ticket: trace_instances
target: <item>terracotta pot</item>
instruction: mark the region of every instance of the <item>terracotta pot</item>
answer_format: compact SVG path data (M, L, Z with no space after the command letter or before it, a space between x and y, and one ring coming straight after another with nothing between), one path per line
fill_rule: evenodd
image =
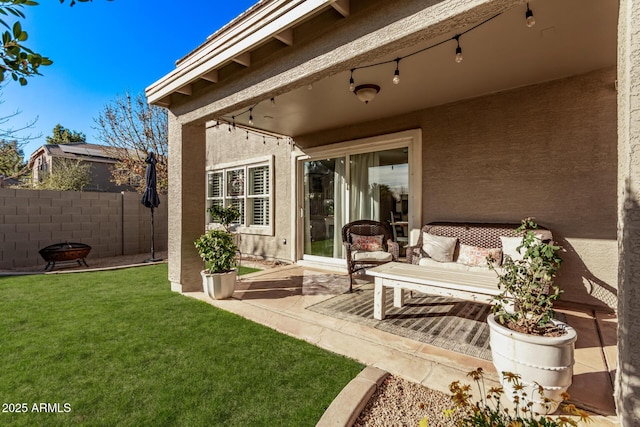
M502 372L508 372L520 375L528 400L534 403L532 410L540 414L550 414L556 411L562 399L561 395L568 389L572 382L574 359L574 348L577 337L576 330L565 324L566 334L558 337L546 337L526 334L514 331L503 326L496 321L492 313L487 318L490 329L490 341L493 363L500 376L500 380L505 390L505 396L510 398L512 394L511 384L502 378ZM545 405L537 390L536 383L544 387L544 396L555 401Z
M235 269L225 273L206 273L204 270L200 272L203 279L203 289L205 294L216 300L230 298L234 293L237 274L237 270Z

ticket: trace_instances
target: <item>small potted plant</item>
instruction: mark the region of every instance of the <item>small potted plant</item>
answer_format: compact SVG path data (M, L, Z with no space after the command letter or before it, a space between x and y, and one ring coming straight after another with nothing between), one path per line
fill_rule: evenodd
M213 229L200 236L194 243L199 254L205 263L205 270L201 271L204 292L214 299L221 299L230 298L234 293L237 274L236 263L238 248L234 240L234 236L229 232L230 224L238 219L239 213L235 207L211 207L209 212L213 210L220 215L218 219L224 228ZM213 211L211 217L215 217Z
M522 235L522 241L516 250L522 255L520 260L506 255L501 266L496 267L496 260L490 259L488 265L498 274L500 293L495 298L493 313L488 318L493 363L498 372L511 372L520 376L523 385L534 389L540 385L551 402L534 402L533 411L542 414L555 412L562 395L572 383L574 356L574 346L577 336L575 330L568 325L554 318L553 304L563 293L554 281L562 260L559 255L560 247L544 240L534 232L539 227L532 218L525 218L516 232ZM503 387L513 393L512 384L502 381ZM530 392L529 397L535 400L535 393Z

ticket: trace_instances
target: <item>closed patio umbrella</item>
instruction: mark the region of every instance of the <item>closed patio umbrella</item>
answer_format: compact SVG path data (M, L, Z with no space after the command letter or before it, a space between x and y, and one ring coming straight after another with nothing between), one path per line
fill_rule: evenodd
M156 187L157 183L156 172L156 166L157 160L153 152L149 151L148 155L145 161L147 163L146 174L146 186L141 201L144 206L151 209L151 258L146 262L154 262L162 260L160 259L156 259L154 249L154 210L160 203L160 202Z

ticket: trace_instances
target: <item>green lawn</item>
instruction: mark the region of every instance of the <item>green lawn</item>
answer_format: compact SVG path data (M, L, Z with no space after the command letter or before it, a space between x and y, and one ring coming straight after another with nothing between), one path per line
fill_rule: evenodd
M204 303L170 291L166 264L121 270L70 274L0 277L0 400L3 405L0 415L0 425L43 426L59 425L110 426L313 426L336 395L364 367L357 362L320 349ZM38 412L34 409L56 410L60 412ZM26 407L23 413L11 412Z

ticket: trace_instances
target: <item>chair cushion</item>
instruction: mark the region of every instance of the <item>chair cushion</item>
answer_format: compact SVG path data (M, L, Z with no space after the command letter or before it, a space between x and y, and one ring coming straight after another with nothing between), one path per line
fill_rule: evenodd
M384 235L376 235L368 236L355 234L351 234L352 249L356 251L383 251L383 243Z
M392 253L381 251L352 251L352 260L357 261L366 261L379 262L392 261L393 257Z
M439 262L449 262L453 261L453 257L457 241L457 238L434 235L429 233L423 233L423 251L430 257Z

